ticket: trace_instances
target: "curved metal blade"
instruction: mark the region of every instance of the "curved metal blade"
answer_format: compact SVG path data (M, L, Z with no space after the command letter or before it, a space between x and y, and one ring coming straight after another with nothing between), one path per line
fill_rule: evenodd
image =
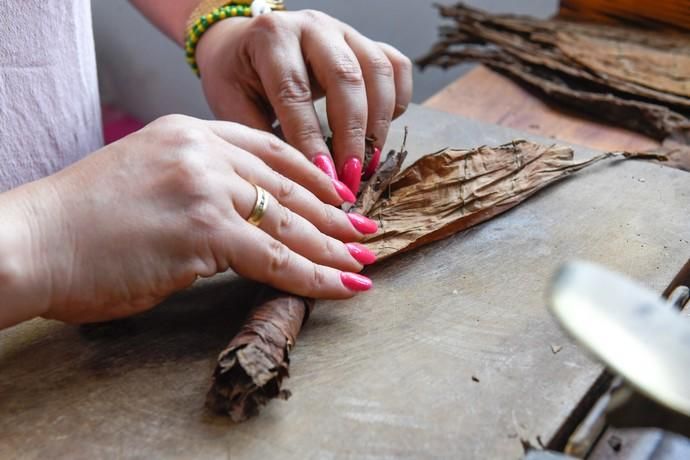
M571 262L562 267L553 281L549 295L549 308L565 329L569 333L609 367L619 373L635 388L657 402L690 417L690 323L670 307L655 293L643 288L621 275L614 273L594 264L583 262Z

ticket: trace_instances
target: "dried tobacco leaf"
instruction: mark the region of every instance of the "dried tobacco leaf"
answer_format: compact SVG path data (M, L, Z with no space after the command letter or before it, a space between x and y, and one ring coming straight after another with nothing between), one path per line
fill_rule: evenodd
M369 214L370 218L380 221L380 233L364 241L366 245L376 253L379 260L441 239L485 221L512 208L541 189L581 169L614 154L603 154L583 162L573 162L573 150L565 147L545 146L522 140L518 140L495 148L484 147L468 150L449 149L422 157L400 174L391 184L389 198L378 201Z
M662 47L668 52L669 43L667 39L659 40L658 34L652 34L622 27L604 30L598 25L574 24L554 20L541 23L525 18L507 20L502 16L494 16L464 7L461 11L449 7L441 9L444 15L454 13L457 21L455 27L442 27L443 39L428 56L417 60L422 67L433 64L448 66L449 61L444 59L453 56L453 52L467 45L492 45L480 47L484 50L512 57L529 64L541 66L558 73L581 80L581 84L587 84L590 90L596 89L605 92L613 90L629 96L643 98L651 102L657 102L681 109L690 109L690 98L677 95L648 87L629 80L617 77L615 73L595 72L590 68L578 65L577 60L562 48L572 50L571 42L582 35L589 40L599 40L608 46L619 45L621 39L634 37L640 44L636 46L644 50L648 49L644 45L658 49ZM579 53L592 58L592 48L580 49ZM677 39L675 44L685 43L684 39ZM668 56L664 55L657 59L663 59ZM621 61L626 58L620 55Z
M575 23L557 20L545 20L509 15L493 15L458 4L454 6L439 6L442 16L453 19L456 24L442 27L442 37L429 54L418 61L419 66L438 65L445 68L469 60L477 60L496 70L533 87L561 102L596 116L649 135L659 140L670 139L690 145L690 35L674 33L661 33L618 26Z
M641 34L633 38L630 33L623 42L606 37L569 32L558 32L557 37L557 46L563 53L595 73L615 77L667 93L690 97L690 40L685 36L678 34L679 45L671 49L657 46L649 41L641 44L638 39Z

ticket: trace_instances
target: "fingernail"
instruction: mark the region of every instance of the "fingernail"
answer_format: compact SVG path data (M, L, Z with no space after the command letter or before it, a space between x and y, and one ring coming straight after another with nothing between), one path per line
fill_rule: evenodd
M367 291L372 288L373 282L368 278L364 276L358 274L346 272L341 272L341 280L344 286L353 291L361 292L363 291Z
M357 243L349 243L345 245L353 258L363 265L368 265L373 264L376 260L376 255L365 246L361 244Z
M355 229L364 234L375 234L378 230L378 224L374 221L363 216L359 214L349 213L348 217Z
M364 178L367 179L373 175L378 167L380 162L381 154L381 149L377 147L374 147L374 152L372 157L365 171Z
M348 187L343 183L337 180L332 180L337 193L345 202L352 203L356 203L356 197Z
M358 193L361 180L362 164L361 160L357 157L352 157L345 162L342 170L341 179L344 184L349 187L354 194Z
M330 156L326 154L320 153L315 156L312 161L313 163L333 180L337 180L337 175L335 166Z

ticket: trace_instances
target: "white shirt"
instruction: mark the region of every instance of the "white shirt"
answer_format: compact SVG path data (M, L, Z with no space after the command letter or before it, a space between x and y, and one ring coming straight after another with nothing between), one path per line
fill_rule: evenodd
M102 130L94 44L91 20L90 0L1 0L0 5L0 109L0 192L56 172L102 146Z

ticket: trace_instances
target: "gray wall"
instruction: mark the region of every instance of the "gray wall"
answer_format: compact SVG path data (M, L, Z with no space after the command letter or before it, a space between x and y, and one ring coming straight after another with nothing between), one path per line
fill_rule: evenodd
M125 0L93 0L94 25L102 92L104 101L113 103L147 121L167 113L183 113L204 118L212 117L203 97L198 80L187 67L180 49L151 26ZM420 56L430 48L437 36L437 27L441 22L432 3L455 3L451 1L419 0L323 0L319 2L303 0L286 0L290 10L309 8L319 9L353 26L371 38L390 43L412 58ZM472 0L465 3L491 11L530 14L545 17L551 15L556 11L558 0L511 1L507 0ZM434 69L415 73L415 102L421 102L458 77L467 67L445 71Z

